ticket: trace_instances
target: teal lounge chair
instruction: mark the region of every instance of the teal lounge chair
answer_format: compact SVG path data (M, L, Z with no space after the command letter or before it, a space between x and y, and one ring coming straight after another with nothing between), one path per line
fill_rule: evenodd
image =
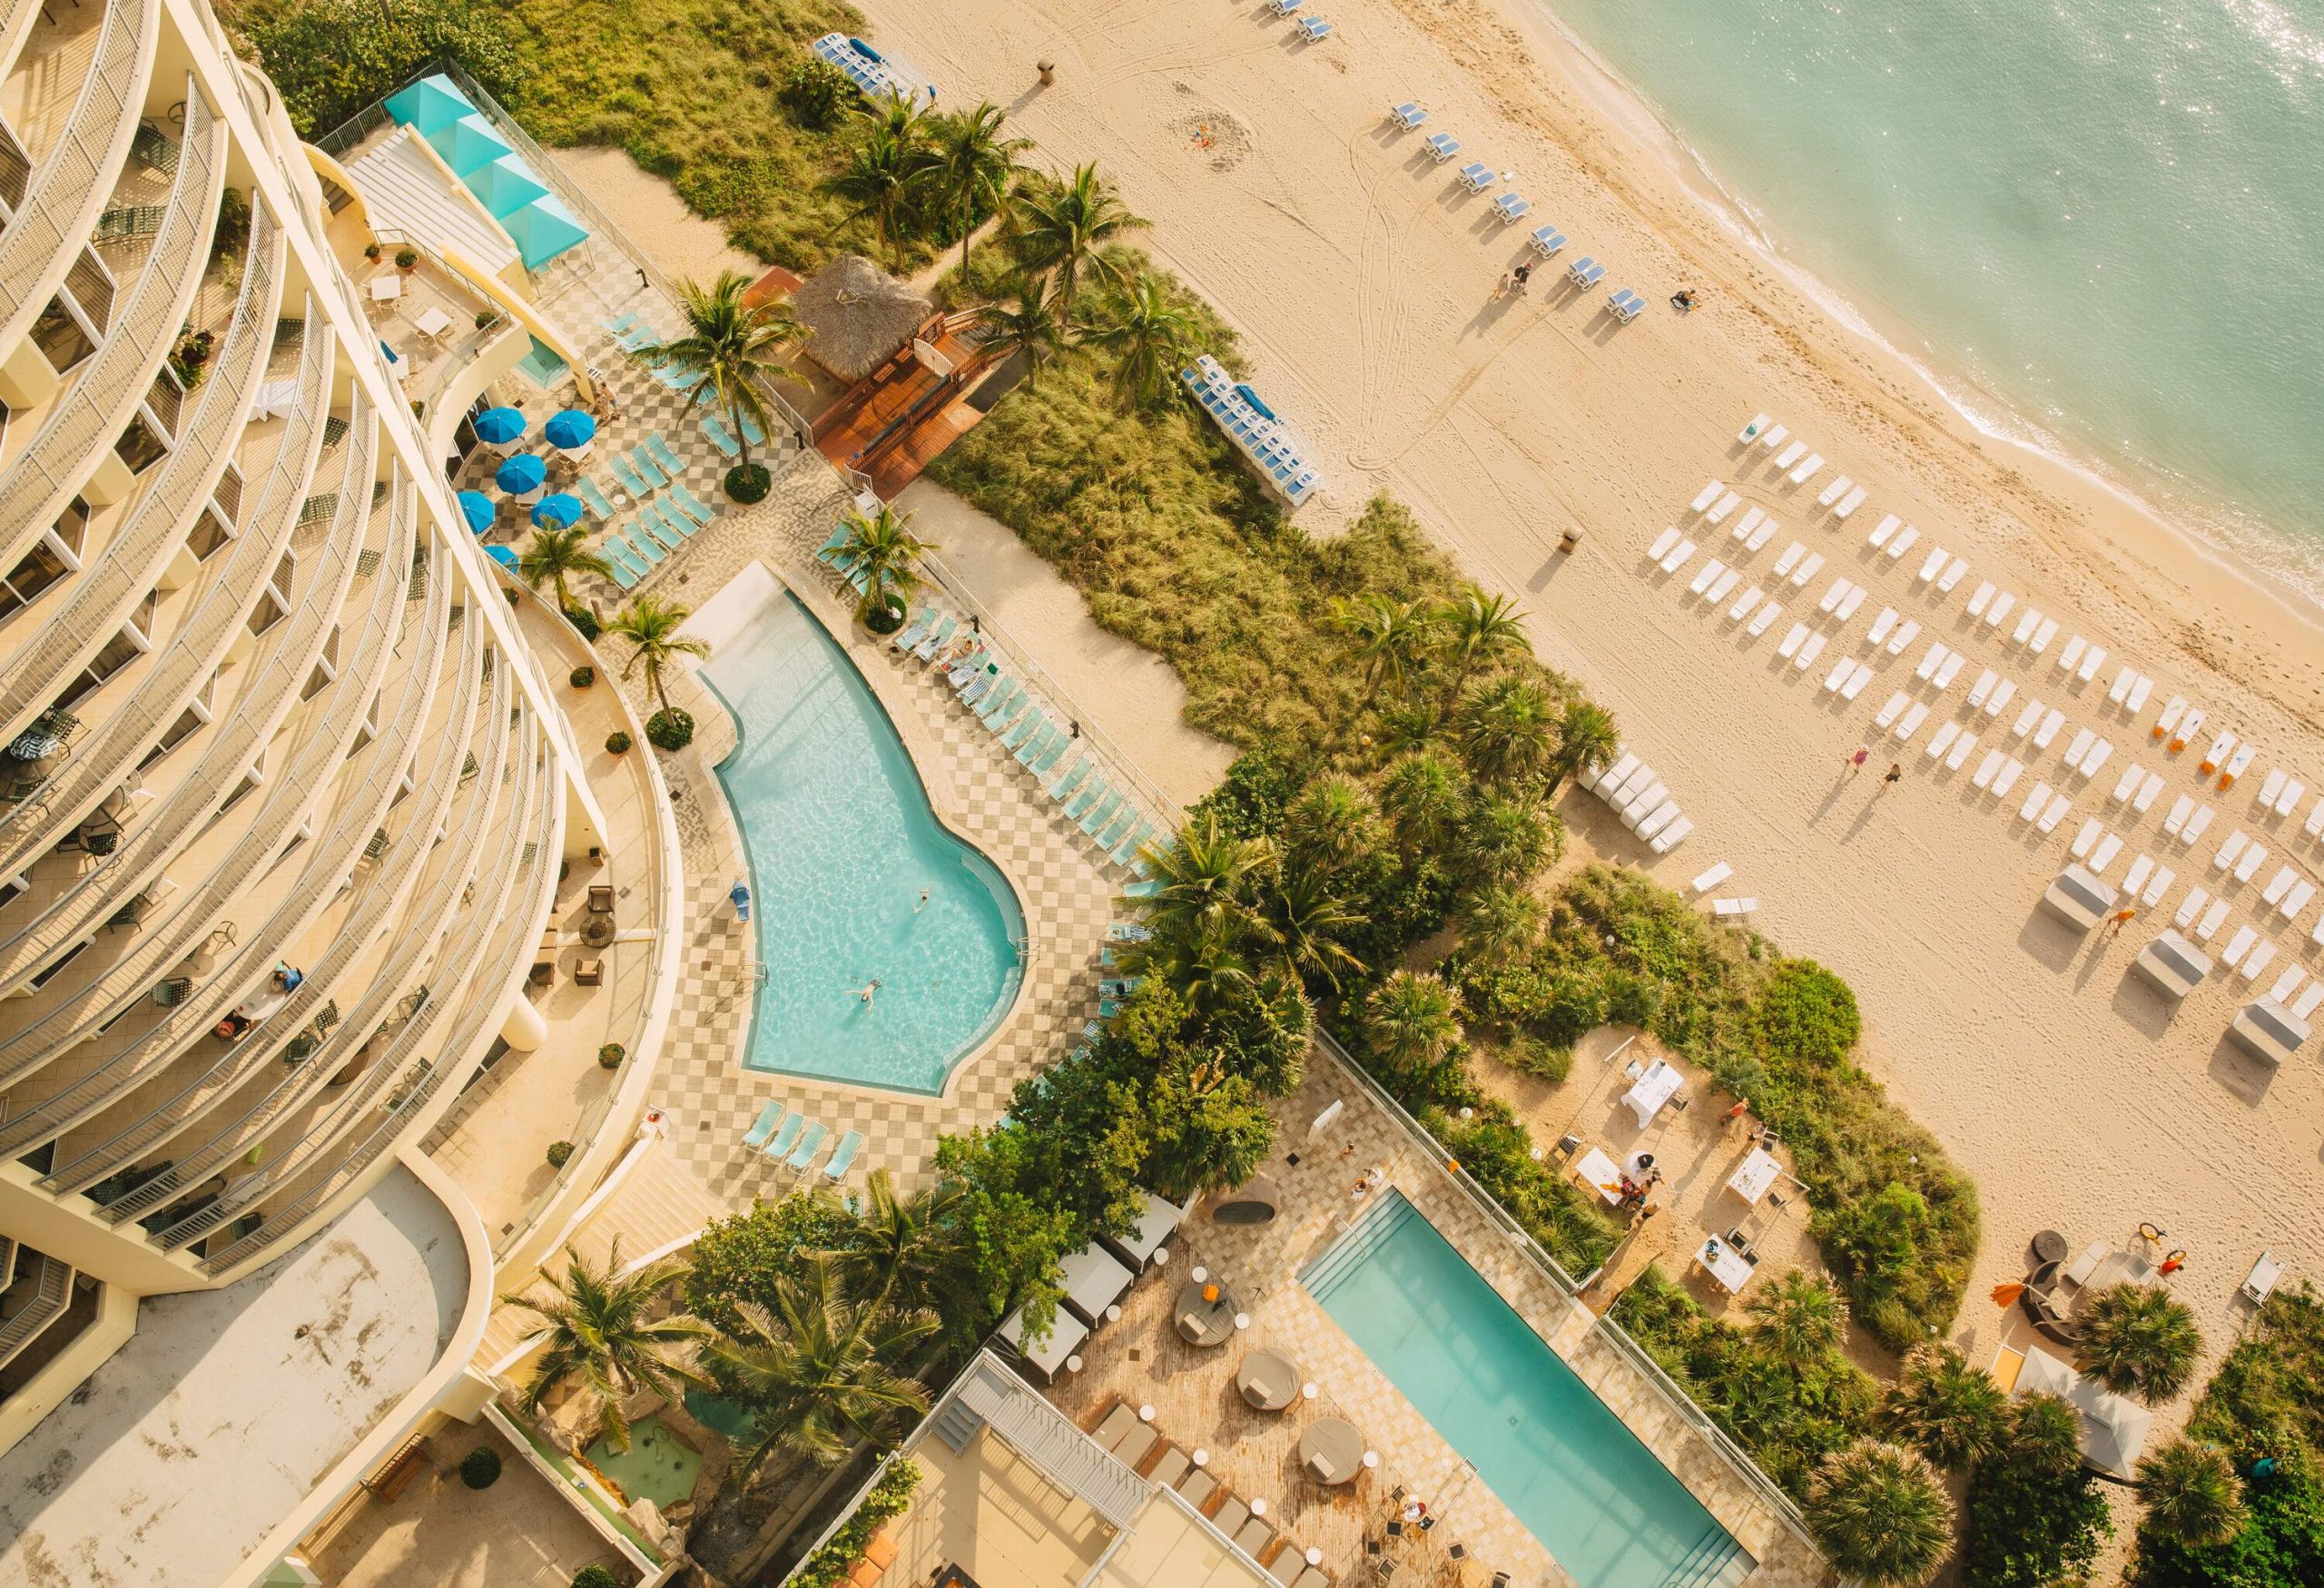
M625 538L618 531L609 533L608 538L616 541L630 551L638 561L649 567L663 561L666 555L649 536L634 530Z
M764 1156L771 1160L780 1159L790 1152L806 1124L805 1115L792 1112L782 1122L779 1130L763 1149Z
M938 627L920 643L911 653L916 658L924 663L932 659L950 640L958 627L958 618L947 616Z
M744 1133L743 1142L745 1147L754 1150L763 1148L787 1112L786 1105L779 1100L771 1100L764 1105L753 1122Z
M618 335L634 330L639 323L639 317L635 312L625 311L602 322L608 334Z
M678 549L683 543L683 538L668 528L651 503L640 510L634 530L646 544L656 542L671 550Z
M739 416L744 439L753 447L762 447L765 444L766 437L756 422L747 413Z
M839 552L849 541L850 531L844 524L835 528L831 535L814 554L814 559L820 562L829 563L835 553Z
M856 1130L849 1130L842 1139L822 1171L829 1181L836 1182L846 1175L863 1143L863 1136Z
M1076 742L1069 733L1060 732L1049 749L1032 762L1029 768L1036 776L1046 777L1053 766L1061 759Z
M1056 741L1063 738L1063 732L1044 715L1032 734L1017 746L1017 758L1020 764L1029 767L1049 749Z
M1118 922L1109 923L1108 935L1109 941L1119 942L1141 942L1150 941L1152 937L1151 930L1138 922Z
M1126 802L1108 824L1094 835L1099 847L1109 851L1122 839L1135 824L1137 816L1136 808Z
M739 458L741 449L734 436L715 415L707 415L701 420L700 427L704 436L722 455L730 459Z
M649 494L650 488L634 468L618 453L610 459L609 467L618 484L634 497L642 499Z
M1044 715L1029 702L1029 708L1000 736L1001 746L1013 752L1039 737L1041 729L1047 726L1047 720Z
M666 498L662 500L663 512L666 522L682 536L688 538L693 538L704 525L671 505Z
M912 623L896 636L891 642L891 648L896 650L910 650L932 626L937 617L937 608L931 606L923 606Z
M681 480L673 484L669 495L679 508L697 524L706 528L713 522L716 515L713 508L697 498Z
M1081 826L1084 834L1093 836L1112 821L1115 814L1125 802L1118 791L1114 791L1108 799L1102 800L1083 817Z
M585 476L577 480L575 487L576 493L600 521L610 521L614 513L613 507L596 481Z
M828 1127L819 1120L812 1124L785 1161L787 1167L793 1170L805 1170L812 1161L829 1133Z
M1129 884L1123 889L1124 896L1132 899L1148 899L1158 895L1165 885L1160 879L1149 879Z
M1085 755L1078 759L1066 774L1049 785L1048 793L1054 799L1063 799L1073 794L1092 770L1092 762Z
M990 725L1003 718L1003 713L1014 707L1023 692L1020 685L1012 678L1003 682L978 709L977 714L980 720Z
M655 460L674 478L683 476L686 466L684 460L675 454L663 436L657 431L649 435L644 446Z
M1112 792L1109 782L1101 774L1093 774L1066 804L1065 814L1068 819L1077 822Z
M646 570L623 545L616 544L615 535L609 531L599 549L614 571L615 583L625 590L632 588L644 577Z
M1134 826L1131 833L1113 849L1111 857L1115 864L1128 866L1138 856L1141 848L1152 832L1151 824L1140 822Z
M648 488L658 488L668 482L668 477L656 464L643 445L632 448L625 456L633 469L641 478L648 482Z

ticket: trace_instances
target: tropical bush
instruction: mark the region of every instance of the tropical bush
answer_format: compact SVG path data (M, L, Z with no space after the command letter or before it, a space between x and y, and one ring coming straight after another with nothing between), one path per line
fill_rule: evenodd
M694 731L694 723L690 714L679 708L665 706L652 714L645 725L647 741L657 749L675 753L691 744Z
M1579 1280L1602 1265L1619 1242L1620 1231L1594 1198L1578 1189L1573 1182L1531 1156L1531 1137L1513 1113L1497 1100L1481 1100L1466 1120L1431 1108L1421 1119L1463 1170L1500 1203L1570 1275Z
M772 491L773 475L763 463L735 464L726 471L723 478L724 489L731 500L742 505L750 505L764 499Z
M826 133L860 102L859 91L843 71L817 56L803 53L792 60L783 74L776 98L783 109L803 130Z
M625 754L633 747L633 739L625 730L615 730L608 735L605 742L605 747L607 752L615 755Z
M2106 1500L2082 1459L2079 1415L2067 1403L2051 1395L2029 1395L2012 1403L1995 1449L1974 1464L1968 1490L1963 1557L1966 1579L1977 1588L2031 1588L2083 1579L2112 1526Z
M218 7L228 22L254 45L269 75L280 90L294 127L305 138L324 133L398 88L433 61L454 58L497 98L520 88L526 74L497 6L460 0L399 0L391 8L369 0L236 0Z
M582 1567L572 1579L571 1588L620 1588L619 1580L611 1569L602 1564L594 1563Z
M487 1445L479 1445L468 1452L459 1464L458 1472L464 1484L473 1490L483 1490L497 1481L502 1473L502 1460L497 1450Z
M2080 1312L2084 1334L2080 1354L2084 1367L2111 1389L2152 1405L2172 1400L2190 1382L2201 1351L2201 1338L2191 1310L2165 1289L2126 1282L2109 1287L2086 1299Z
M1938 1475L1919 1455L1901 1447L1866 1439L1826 1459L1818 1470L1801 1509L1827 1559L1844 1576L1877 1588L1915 1588L1934 1576L1950 1551L1953 1533L1952 1504Z
M789 1588L832 1588L843 1580L881 1525L908 1508L923 1475L909 1456L893 1460L849 1516L818 1551L801 1563L784 1581Z
M557 1140L550 1144L546 1151L546 1160L552 1169L562 1169L570 1159L575 1150L575 1144L567 1140Z
M609 1042L601 1045L597 1054L597 1060L601 1068L610 1070L618 1068L625 1057L625 1047L619 1042Z
M594 643L602 634L602 625L594 611L585 606L571 604L563 607L563 615L568 623L578 632L585 642Z
M585 689L593 686L596 676L595 667L586 665L574 667L569 674L568 683L575 688Z

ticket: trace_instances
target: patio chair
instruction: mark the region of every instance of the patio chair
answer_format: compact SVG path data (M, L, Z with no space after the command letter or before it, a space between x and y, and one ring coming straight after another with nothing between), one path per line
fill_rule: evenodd
M704 436L722 455L729 459L738 458L741 449L734 436L715 415L706 415L700 422L700 429Z
M576 478L574 488L576 493L596 518L602 521L609 521L614 514L614 509L608 498L596 481L586 476Z
M640 510L635 526L636 530L652 540L671 550L677 550L683 545L683 538L665 523L663 515L658 509L659 504L649 503Z
M648 482L648 488L657 488L668 483L669 476L658 466L644 444L631 448L626 457L633 469L640 478Z
M686 467L684 461L675 454L660 432L656 431L649 435L644 445L652 457L674 479L682 476Z
M634 497L642 499L648 495L651 489L622 454L615 454L608 462L611 470L620 486Z
M716 518L715 509L697 498L681 480L672 484L669 496L684 515L692 518L696 525L706 528Z

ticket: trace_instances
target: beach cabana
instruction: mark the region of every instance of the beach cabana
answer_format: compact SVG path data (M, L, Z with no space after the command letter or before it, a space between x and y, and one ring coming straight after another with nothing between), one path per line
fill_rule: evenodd
M423 136L441 130L475 113L475 107L448 76L435 73L387 97L383 106L397 123L415 127Z
M527 166L512 155L492 161L466 174L463 180L468 188L495 219L502 219L528 204L549 196L549 190Z
M2073 1406L2080 1423L2083 1456L2087 1465L2127 1482L2132 1477L2153 1414L2122 1396L2112 1394L2055 1356L2039 1349L2029 1349L2014 1386L2014 1394L2042 1393L2055 1396Z
M537 199L500 218L506 230L517 245L524 267L528 271L538 269L586 239L589 232L562 202L551 195Z
M885 273L862 256L845 253L803 282L793 295L793 312L811 334L803 349L807 357L838 379L852 383L864 380L909 345L935 311L931 301Z
M2118 891L2079 863L2069 865L2045 893L2041 904L2053 915L2086 933L2101 922L2118 905Z
M2310 1035L2309 1023L2270 998L2263 998L2243 1007L2230 1025L2228 1035L2248 1052L2273 1068L2290 1059Z
M1143 1208L1129 1236L1118 1238L1100 1235L1099 1238L1108 1250L1134 1271L1143 1271L1163 1249L1183 1218L1185 1209L1149 1191L1143 1191Z
M2183 1000L2211 972L2213 962L2173 928L2166 928L2137 956L2132 968L2150 983L2173 1000Z
M1088 1336L1088 1329L1069 1313L1059 1309L1055 1317L1048 1338L1036 1346L1026 1345L1022 1308L1009 1314L996 1333L1044 1383L1051 1383L1068 1368L1068 1360Z
M490 123L474 112L426 134L427 141L456 174L465 179L472 173L510 155L510 147Z
M1135 1274L1099 1246L1092 1244L1065 1257L1059 1266L1066 1307L1093 1327L1103 1320L1105 1311L1126 1293L1134 1281Z

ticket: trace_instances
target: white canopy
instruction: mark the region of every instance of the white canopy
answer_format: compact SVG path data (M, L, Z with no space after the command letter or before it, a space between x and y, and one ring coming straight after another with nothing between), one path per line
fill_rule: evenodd
M1111 1255L1093 1243L1063 1258L1060 1267L1066 1301L1075 1313L1094 1323L1101 1317L1105 1308L1121 1297L1133 1282L1134 1275Z
M2132 1477L2153 1414L2129 1399L2108 1391L2060 1359L2035 1347L2028 1350L2015 1386L2015 1394L2041 1393L2057 1396L2074 1408L2081 1423L2083 1453L2087 1463L2127 1481Z
M1039 1346L1029 1347L1024 1343L1024 1326L1021 1308L1010 1314L997 1332L1047 1379L1053 1380L1063 1368L1066 1361L1088 1336L1088 1329L1068 1312L1059 1309L1048 1337Z
M1112 1241L1113 1246L1141 1267L1168 1239L1183 1218L1182 1208L1150 1191L1144 1191L1144 1207L1137 1225L1130 1235Z

